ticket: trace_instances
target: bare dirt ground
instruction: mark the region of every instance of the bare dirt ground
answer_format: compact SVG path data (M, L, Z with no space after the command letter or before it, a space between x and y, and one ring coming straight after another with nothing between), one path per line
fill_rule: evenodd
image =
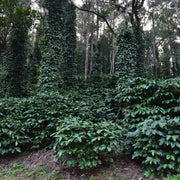
M81 170L78 168L70 168L72 169L63 168L61 162L54 162L53 158L53 154L50 150L46 151L40 150L42 151L24 153L8 156L0 156L0 179L5 180L12 180L16 179L17 180L21 179L26 180L30 179L35 180L75 180L147 180L143 176L141 172L141 165L136 162L132 160L130 156L120 153L118 156L114 157L114 163L105 163L95 168L88 170ZM162 180L162 178L157 178L153 180Z

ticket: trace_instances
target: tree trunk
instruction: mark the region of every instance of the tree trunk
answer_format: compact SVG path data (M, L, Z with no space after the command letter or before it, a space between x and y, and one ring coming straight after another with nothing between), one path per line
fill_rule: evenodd
M90 14L88 11L87 25L87 29L86 44L86 52L85 67L85 83L87 80L88 67L88 63L89 49L89 33L90 19Z
M94 27L93 29L94 21L94 16L92 13L92 21L91 34L91 57L90 61L91 59L90 64L90 75L92 73L92 69L93 59L93 55L94 51L93 53L94 38Z
M113 33L112 38L112 51L111 64L110 73L113 74L114 74L115 68L115 36ZM114 30L115 23L113 18L113 28Z
M153 38L152 51L153 57L154 71L154 75L157 79L157 74L158 64L156 55L156 51L155 38L155 26L154 15L153 13L152 22L152 30Z
M173 73L174 77L178 71L177 68L177 64L175 55L174 51L173 42L172 36L170 33L168 36L169 41L170 53L170 54L172 61ZM169 21L168 22L168 32L170 32ZM166 1L166 9L168 9L168 5ZM176 5L176 2L175 3Z
M180 32L180 12L178 8L178 0L173 0L174 4L175 4L175 11L176 11L176 15L177 15L178 30L179 29L179 32ZM180 33L179 34L180 34Z
M173 75L176 76L177 71L178 73L176 58L174 54L173 41L171 36L170 34L168 38L169 38L170 55L172 60L173 71Z
M96 30L97 33L96 37L97 35L97 41L99 37L99 16L97 16ZM98 14L99 12L99 4L98 0L96 1L97 9Z

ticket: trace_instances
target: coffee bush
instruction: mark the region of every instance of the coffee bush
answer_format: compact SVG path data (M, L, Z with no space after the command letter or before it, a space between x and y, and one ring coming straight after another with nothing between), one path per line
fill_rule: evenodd
M144 165L143 172L146 177L153 178L154 174L163 176L167 174L176 173L180 172L180 117L170 118L168 115L163 117L154 117L147 119L143 122L138 124L136 130L133 132L129 132L128 135L129 140L135 140L133 145L133 153L132 157L136 159L141 159Z
M117 153L119 148L121 145L122 128L118 125L110 121L104 122L96 123L89 121L84 121L78 118L73 117L69 117L60 122L60 124L57 129L57 132L52 135L56 138L56 142L54 146L54 150L56 150L56 161L60 158L64 157L64 163L66 163L67 167L71 167L78 166L82 169L91 168L96 166L102 163L101 157L103 153L108 152L108 154ZM112 161L112 158L107 158L106 161Z
M124 150L134 155L132 157L143 161L144 166L144 174L148 177L152 177L156 174L157 175L164 175L167 173L171 173L180 171L179 167L180 161L179 157L180 155L180 88L180 78L177 78L165 80L151 80L140 78L136 78L131 80L130 80L123 86L119 87L119 93L117 94L115 99L121 104L119 112L123 112L124 117L119 123L126 131L124 138L126 138L124 145Z

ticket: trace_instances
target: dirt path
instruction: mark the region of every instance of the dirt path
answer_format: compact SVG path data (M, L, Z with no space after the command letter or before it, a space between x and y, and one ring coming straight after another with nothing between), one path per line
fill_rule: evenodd
M50 151L39 151L37 152L25 153L17 155L11 156L6 156L0 157L0 179L10 180L17 179L15 180L21 179L26 180L24 179L41 180L70 180L147 180L143 176L141 172L141 168L139 164L131 159L130 156L124 154L120 154L116 157L114 157L114 163L105 163L102 165L97 167L90 170L79 170L78 168L66 169L62 167L61 162L57 163L53 161L53 153ZM153 180L162 180L161 178L157 178Z

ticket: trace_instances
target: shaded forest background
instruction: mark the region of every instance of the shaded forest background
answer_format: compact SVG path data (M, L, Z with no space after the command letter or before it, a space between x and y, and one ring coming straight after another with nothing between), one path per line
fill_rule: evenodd
M179 11L180 1L173 0L122 0L82 1L81 5L69 0L39 0L31 2L30 0L0 0L0 7L0 127L0 155L25 151L29 149L37 150L45 148L55 151L55 161L62 160L65 167L77 167L81 169L96 167L106 161L113 161L111 155L120 151L128 154L142 164L144 176L152 179L156 176L165 176L169 174L178 174L180 170L180 34L180 15Z
M56 79L57 87L63 87L75 84L75 80L82 80L85 75L85 81L103 80L106 76L125 76L119 73L120 68L124 69L124 74L132 73L132 66L135 66L135 76L153 78L166 78L179 76L180 72L180 53L179 36L180 32L179 11L179 2L175 0L173 1L125 1L83 1L81 6L72 1L67 6L59 4L60 2L37 1L35 5L30 1L23 1L12 0L10 1L1 1L1 34L0 43L1 49L0 54L1 74L0 72L1 86L1 97L8 96L15 96L19 97L28 95L31 88L38 83L43 83L44 73L52 79L52 74L56 74ZM130 53L134 55L134 63L127 57ZM126 37L128 42L122 39L127 34L133 37ZM38 11L32 10L38 2ZM127 46L126 48L123 43Z

